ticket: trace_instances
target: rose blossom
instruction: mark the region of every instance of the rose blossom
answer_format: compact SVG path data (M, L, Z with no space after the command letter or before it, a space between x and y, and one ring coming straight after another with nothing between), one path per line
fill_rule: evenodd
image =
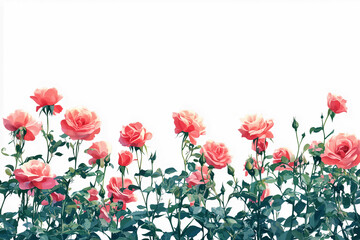
M194 186L202 184L206 184L209 181L208 168L207 166L203 166L202 169L202 174L201 171L201 167L199 166L195 168L198 170L190 174L190 176L186 178L186 182L188 183L188 187L190 188Z
M108 196L109 198L113 197L113 202L123 201L123 202L127 203L136 201L136 198L132 190L128 189L128 186L132 184L132 181L129 179L124 179L124 186L122 186L122 178L120 177L112 177L110 180L108 186L107 184ZM121 188L126 188L122 191L121 192Z
M90 159L89 160L89 165L96 164L97 159L98 160L100 160L100 165L103 166L106 158L109 155L111 151L111 145L104 141L99 141L101 142L97 142L93 143L87 151L87 155L88 154L93 157ZM109 161L109 159L106 160Z
M133 159L133 154L129 151L121 151L119 154L118 164L121 166L125 166L125 167L132 163Z
M269 131L273 126L274 124L272 120L267 120L265 121L262 116L254 115L250 115L243 119L243 123L239 130L243 137L247 138L249 140L254 140L254 139L263 137L264 138L273 138L273 134Z
M360 163L360 143L358 139L354 135L350 135L342 133L331 137L328 141L325 146L325 150L323 154L321 154L321 159L324 164L332 165L336 165L338 168L349 169L356 166Z
M196 140L194 139L200 137L200 135L205 135L205 128L203 125L202 119L199 117L197 113L190 111L185 110L178 113L173 112L173 116L175 127L175 133L178 134L182 132L187 133L189 137L190 141L193 145L196 145Z
M99 205L100 209L100 213L99 218L101 218L105 220L105 221L109 223L111 220L110 216L109 215L110 209L111 205L110 207L111 202L109 202L103 206ZM126 210L126 203L123 202L123 205L122 210ZM112 218L115 223L117 220L115 213ZM116 211L120 211L117 208L117 206L115 206L112 208ZM121 216L120 219L122 219L125 217Z
M28 141L32 141L35 140L35 136L39 133L42 127L41 123L36 121L31 115L21 110L16 110L15 112L11 114L6 118L3 119L3 123L6 129L10 131L14 132L20 128L24 128L26 129L26 133L23 139ZM17 134L17 138L21 138L19 134Z
M211 165L218 169L220 169L227 166L227 164L231 163L231 157L228 153L228 150L224 143L216 143L212 141L207 141L201 149L200 152L201 154L204 153L204 156L208 165Z
M260 168L261 162L259 159L259 163L260 163L259 165L255 158L253 158L252 168L253 166L253 168L259 170L260 172ZM246 169L247 160L244 165L245 176L248 176L249 173L248 172ZM265 169L264 167L261 167L261 173L264 173Z
M55 203L61 201L63 201L65 199L65 195L58 193L54 192L50 194L50 195L52 199L54 204ZM46 200L43 200L41 203L41 205L47 205L50 203Z
M14 174L16 179L19 183L19 188L23 190L30 189L36 187L39 189L50 189L57 185L57 181L54 179L56 175L50 173L50 166L39 160L30 160L22 165L20 169L15 169Z
M65 119L61 121L61 127L63 132L67 135L73 140L93 140L96 134L100 133L100 127L101 123L95 112L92 112L85 108L72 108L74 109L67 110L65 114Z
M29 96L39 105L35 108L37 112L40 108L47 106L54 106L53 114L56 115L56 113L60 113L63 108L59 105L55 105L63 98L62 96L58 94L58 92L56 88L52 88L48 89L46 88L42 88L44 89L36 89L34 93L34 96Z
M347 112L346 102L348 102L340 96L332 95L334 94L329 93L327 97L327 102L328 108L336 114L344 112Z
M264 134L262 137L258 138L258 141L257 142L255 141L252 142L252 150L253 150L259 154L266 150L268 146L268 141L267 143L265 136L264 138Z
M280 148L276 150L275 150L273 154L273 163L280 163L282 162L281 159L283 156L287 158L290 161L293 156L293 154L286 148ZM286 164L285 163L280 165L274 169L277 170L281 171L284 170L288 170L292 171L292 167L294 167L294 162L290 162Z
M128 147L136 147L140 148L144 145L146 141L151 139L152 138L152 134L151 133L146 131L146 130L141 123L137 122L135 123L131 123L128 125L123 127L122 131L120 132L120 136L119 141L123 146Z
M87 191L89 193L90 197L89 196L88 201L94 201L98 200L97 193L98 195L98 191L94 188L91 189Z

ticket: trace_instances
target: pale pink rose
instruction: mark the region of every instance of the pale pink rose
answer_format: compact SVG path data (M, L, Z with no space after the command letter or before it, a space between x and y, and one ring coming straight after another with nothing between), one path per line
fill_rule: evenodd
M206 184L209 181L210 177L208 171L209 171L207 166L203 166L202 169L202 173L201 171L201 167L199 166L195 168L198 170L194 172L192 172L190 176L186 178L186 182L188 183L188 187L190 188L194 186L202 184Z
M249 140L253 140L257 138L273 138L273 134L269 131L273 126L274 124L272 120L264 120L262 116L254 115L250 115L243 119L243 123L239 130L243 137L247 138Z
M88 201L94 201L98 200L97 193L98 195L98 191L94 188L91 189L87 191L89 193L90 197L89 196Z
M286 148L280 148L276 150L275 150L273 154L273 163L280 163L283 156L287 158L290 161L293 156L293 154ZM280 171L284 170L288 170L292 171L292 169L294 166L294 162L290 162L286 164L282 164L275 168L275 170L279 170Z
M151 133L146 131L146 130L141 123L137 122L135 123L131 123L128 125L123 127L122 131L120 132L120 136L119 141L123 146L128 147L136 147L140 148L145 145L146 141L151 139L152 138L152 134Z
M16 110L16 111L8 116L8 117L3 119L3 123L6 129L12 132L14 132L20 128L24 128L26 129L26 133L23 137L24 140L31 141L35 140L35 136L39 133L42 127L41 123L36 121L31 115L21 110ZM19 134L17 134L17 138L21 138Z
M19 188L23 190L30 189L35 187L39 189L50 189L57 185L57 181L54 179L56 175L50 173L50 166L39 160L31 160L23 164L20 169L16 169L14 172L15 176L19 183Z
M265 169L264 167L259 167L261 166L261 162L259 159L259 165L255 158L253 158L253 162L252 164L253 168L259 170L259 172L261 168L261 173L264 173ZM247 160L244 165L245 176L248 176L248 172L246 169Z
M92 112L85 108L72 108L74 109L67 110L65 114L65 119L61 121L61 127L63 132L67 135L73 140L93 140L96 134L100 133L100 127L101 123L98 117L95 112Z
M110 209L111 205L110 207L111 202L109 202L103 206L99 205L100 209L100 213L99 218L101 218L105 220L106 222L110 223L111 221L111 219L109 215ZM114 222L117 222L117 219L115 213L112 218ZM126 210L126 204L124 201L123 204L122 210ZM119 211L116 206L112 208L116 211ZM120 219L121 220L125 217L121 216Z
M198 115L197 113L190 111L184 110L178 113L173 112L173 116L175 127L175 133L178 134L182 132L187 133L192 144L196 145L196 140L194 139L200 137L200 135L205 135L205 128L203 124L202 120Z
M124 179L124 186L122 186L122 178L120 177L112 177L110 180L108 186L107 184L108 196L109 198L113 197L113 202L116 202L121 201L127 203L134 202L137 200L132 190L128 189L129 185L132 185L132 181L129 179ZM121 192L121 188L126 188L122 191Z
M350 135L342 133L338 134L338 135L331 137L328 141L325 146L325 150L323 154L321 154L321 159L324 164L332 165L336 165L338 168L349 169L356 166L360 163L360 143L358 139L354 135Z
M37 111L41 108L46 106L50 106L52 105L55 107L54 108L53 112L55 116L56 114L61 112L63 108L59 105L55 105L63 98L62 96L58 94L58 92L56 88L52 88L48 89L46 88L42 88L44 89L36 89L34 93L34 96L29 96L39 105L36 107L36 111Z
M267 143L266 139L264 134L263 136L259 138L257 142L255 141L252 142L252 150L253 150L259 154L263 152L267 149L268 145L268 141Z
M216 143L213 141L207 141L201 149L200 151L201 155L203 153L206 160L206 163L213 166L218 169L219 169L223 168L227 166L227 164L231 163L231 157L228 153L228 150L224 143Z
M100 160L100 164L104 162L106 157L111 153L111 148L110 144L104 141L99 141L101 142L96 142L91 145L87 151L87 155L88 154L93 157L90 159L89 160L89 165L96 164L97 159L98 160ZM108 162L109 160L110 159L106 159Z
M330 93L328 93L327 100L327 104L329 109L335 113L338 114L338 113L347 112L346 102L348 102L340 96L337 96Z
M133 154L129 151L122 151L119 153L118 164L121 166L125 166L125 167L129 165L133 162Z

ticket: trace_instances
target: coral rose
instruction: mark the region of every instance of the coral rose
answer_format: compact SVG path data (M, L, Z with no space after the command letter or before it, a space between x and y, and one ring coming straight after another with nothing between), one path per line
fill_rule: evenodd
M72 108L74 109L67 110L65 114L65 119L61 121L61 127L63 132L67 135L73 140L93 140L96 134L100 133L100 127L101 123L95 112L92 112L85 108Z
M258 138L258 141L257 142L255 141L252 142L252 150L253 150L259 154L263 152L267 149L268 145L268 141L267 143L265 136L264 138L264 134L262 137Z
M360 143L358 139L354 135L350 135L341 133L335 136L334 136L329 139L325 146L325 150L323 154L321 154L321 159L324 164L332 165L336 165L338 168L349 169L356 166L360 163Z
M100 165L103 166L105 160L109 161L109 158L106 157L111 153L111 145L104 141L99 141L101 142L94 142L86 152L93 158L89 159L89 165L96 164L97 159L98 160L100 160Z
M59 202L64 200L65 199L65 195L58 193L54 192L50 194L51 197L53 201L53 203ZM41 203L41 205L47 205L50 203L46 200L43 200Z
M10 131L14 132L21 128L25 128L26 129L26 133L23 137L24 140L31 141L35 140L35 136L39 133L42 127L41 123L36 121L31 115L21 110L16 110L15 112L11 114L6 118L3 119L3 122L6 129ZM20 134L16 134L17 138L20 138Z
M132 163L133 159L133 154L129 151L121 151L119 154L118 164L121 166L125 166L125 167Z
M97 193L98 195L98 191L94 188L91 189L87 191L89 193L90 197L89 196L88 201L94 201L98 200Z
M175 133L178 134L182 132L187 133L192 144L196 145L196 140L194 139L200 137L200 135L205 135L205 128L203 125L202 119L199 117L197 113L190 111L185 110L178 113L173 113L173 117L175 126Z
M34 96L29 96L39 105L35 108L37 112L40 108L47 106L54 106L53 113L55 115L61 112L63 108L59 105L55 105L63 98L62 96L58 94L58 92L56 88L52 88L48 89L46 88L42 88L44 89L36 89L34 93Z
M124 186L122 186L122 178L120 177L112 177L110 180L108 186L107 184L108 196L109 198L113 197L113 202L123 201L123 202L127 203L136 201L136 198L132 190L128 189L128 185L132 185L132 181L129 179L124 179ZM122 191L121 190L122 188L126 188Z
M275 150L273 154L273 163L279 163L283 162L281 160L282 157L286 157L289 161L292 159L293 155L287 148L280 148L276 150ZM288 170L292 171L292 169L294 166L294 162L290 162L286 164L285 163L280 165L274 169L277 170L281 171L284 170Z
M141 123L137 122L136 123L132 123L128 125L123 127L122 131L120 132L120 136L119 141L123 146L128 147L136 147L140 148L144 145L146 141L151 139L152 138L152 134L151 133L146 131L146 130Z
M209 180L208 167L204 166L202 168L202 173L201 171L201 167L199 166L195 168L198 170L194 172L190 175L190 176L186 178L186 182L188 183L188 187L190 188L194 186L202 184L206 184Z
M273 126L274 124L272 120L267 120L265 121L262 116L254 115L250 115L243 119L243 123L239 130L243 137L247 138L249 140L254 140L254 139L263 137L264 138L273 138L273 134L269 131Z
M327 102L328 108L336 114L344 112L347 112L346 102L348 102L340 96L332 95L334 94L329 93L327 97Z
M109 202L103 206L99 205L100 209L100 213L99 218L101 218L105 220L106 222L110 223L111 221L111 219L109 215L111 205L111 202ZM116 214L115 216L114 214L112 218L114 222L117 222ZM123 202L123 205L122 210L126 210L126 203ZM119 211L116 206L112 208L116 211ZM119 218L121 219L125 218L123 216Z
M227 166L227 164L231 163L231 157L228 153L228 150L224 143L216 143L212 141L207 141L201 149L200 152L201 154L204 153L204 156L208 165L214 166L215 168L220 169Z
M50 173L50 166L39 160L31 160L23 164L20 169L15 169L14 174L16 179L19 183L19 188L23 190L30 189L34 187L41 189L50 189L57 185L57 181L54 179L56 175Z

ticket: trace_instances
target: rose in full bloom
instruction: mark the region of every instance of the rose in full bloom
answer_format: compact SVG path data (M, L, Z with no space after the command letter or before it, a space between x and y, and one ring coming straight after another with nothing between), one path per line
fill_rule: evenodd
M196 145L196 140L194 139L200 137L200 135L205 135L205 128L203 124L202 120L198 115L197 113L190 111L185 110L178 113L173 113L173 117L175 126L175 133L178 134L182 132L187 133L192 144Z
M227 164L231 163L231 157L228 153L228 150L224 143L216 143L212 141L207 141L203 146L200 151L201 154L204 154L204 156L208 165L211 165L218 169L220 169L227 166Z
M146 141L151 139L152 138L152 134L151 133L146 131L146 130L141 123L137 122L136 123L132 123L123 127L122 131L120 132L120 136L119 141L123 146L128 147L136 147L140 148L145 145Z
M88 154L93 157L90 159L89 160L89 165L96 164L97 159L98 160L100 160L100 165L103 166L106 159L108 162L109 160L108 156L111 152L111 145L104 141L99 141L101 142L94 142L87 151L87 155Z
M26 129L26 133L23 137L24 140L31 141L35 140L35 136L39 133L42 127L41 123L36 121L31 115L21 110L16 110L15 112L11 114L6 118L3 119L3 122L6 129L10 131L14 132L21 128L22 128ZM21 138L19 134L17 134L17 138Z
M72 108L74 109L67 110L65 114L65 119L61 121L61 127L63 132L67 135L73 140L93 140L96 134L100 133L100 127L101 123L95 112L92 112L85 108Z
M274 124L272 120L264 120L262 116L254 115L250 115L243 119L243 123L239 130L243 137L247 138L249 140L253 140L257 138L273 138L273 134L269 131L273 126Z
M116 202L121 201L125 203L135 202L136 198L132 190L128 189L129 185L132 185L132 181L129 179L125 178L124 181L124 186L122 186L122 178L120 177L112 177L110 180L108 186L107 184L108 196L109 198L113 197L113 202ZM126 188L122 191L121 192L121 188Z
M186 182L188 183L188 187L190 188L194 186L202 184L206 184L209 180L210 176L209 177L208 171L209 171L207 166L203 166L202 169L202 173L201 171L201 167L200 166L196 167L197 171L193 172L192 172L190 176L186 178Z
M256 169L260 171L261 169L261 173L264 173L265 169L264 167L259 167L261 166L261 162L259 159L259 165L255 158L252 158L252 161L253 160L251 165L253 169ZM249 159L249 160L245 162L244 166L245 176L248 176L249 173L248 172L246 169L246 163L247 165L248 161L251 161L251 159Z
M327 102L328 108L336 114L344 112L347 112L346 102L348 102L340 96L332 95L334 94L329 93L327 97Z
M253 150L259 154L263 152L267 149L268 145L268 141L267 143L265 136L264 138L265 135L261 136L263 137L258 138L258 141L257 142L255 141L252 142L252 150Z
M63 108L59 105L55 105L63 98L62 96L58 94L58 92L56 88L52 88L48 89L46 88L42 88L44 89L36 89L34 93L34 96L29 96L39 105L35 108L37 112L40 108L47 106L54 106L53 114L56 115L56 113L60 113Z
M350 135L342 133L338 134L338 135L331 137L328 141L325 146L325 150L323 154L321 154L321 159L324 164L332 165L336 165L338 168L349 169L356 166L360 163L360 143L358 139L354 135Z
M55 174L51 174L50 170L50 166L39 160L30 160L22 165L20 169L15 169L14 174L16 179L19 183L19 188L23 190L30 189L35 187L39 189L50 189L57 185L57 181L54 178L57 176Z
M103 206L99 205L100 209L100 213L99 218L101 218L105 220L106 222L110 223L111 221L111 219L109 215L111 204L110 206L111 202L109 202ZM117 222L117 219L115 213L112 218L114 222ZM122 210L126 210L126 203L123 202L123 205ZM112 208L116 211L119 211L116 206ZM119 218L121 219L125 218L123 216Z
M91 189L87 191L89 193L90 197L89 196L88 201L94 201L98 200L97 193L98 195L98 191L94 188Z
M273 154L273 163L280 163L282 157L286 157L289 161L292 159L293 155L287 148L280 148L276 150L275 150ZM284 170L288 170L292 171L292 169L294 166L294 162L290 162L286 164L285 163L280 165L274 169L277 170L281 171Z
M54 192L49 195L51 196L53 203L54 203L62 201L65 199L65 195L58 193ZM41 205L48 205L49 203L47 200L43 200L41 203Z
M133 154L129 151L121 151L119 154L118 164L121 166L125 166L125 167L132 163L133 159Z

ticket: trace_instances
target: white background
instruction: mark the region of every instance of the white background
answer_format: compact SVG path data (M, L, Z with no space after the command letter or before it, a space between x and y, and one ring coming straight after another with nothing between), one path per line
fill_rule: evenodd
M321 138L321 134L309 136L308 131L311 126L320 126L320 115L327 112L326 99L328 92L341 95L348 100L348 112L336 116L334 124L329 122L328 131L335 127L336 133L345 132L360 135L360 97L358 83L360 76L360 2L355 1L136 1L3 1L2 32L3 56L0 115L5 118L16 109L23 109L38 117L35 111L36 104L29 98L36 88L56 87L64 97L60 104L66 109L78 106L84 106L96 112L102 121L101 132L93 141L107 140L113 145L112 163L117 164L117 152L126 149L118 143L119 133L123 125L139 120L154 136L147 144L151 152L157 151L156 167L172 166L182 171L183 165L180 155L180 138L175 137L172 113L185 109L193 110L203 117L207 134L199 138L199 144L204 144L208 140L223 142L228 146L237 176L243 179L243 165L249 154L253 154L249 141L241 137L238 129L244 116L255 113L274 120L274 143L270 143L269 154L277 147L287 147L296 152L296 141L291 125L294 115L300 124L299 132L307 132L306 142ZM39 134L35 142L27 143L25 156L44 151L46 144ZM67 160L56 157L51 164L54 173L61 174L66 170ZM14 150L6 145L9 140L8 132L1 124L0 129L1 147L6 146L9 153ZM63 112L51 120L51 128L61 135L60 122L64 116ZM225 170L216 170L219 181L227 179ZM0 166L4 166L14 160L1 156ZM90 157L82 153L80 162L87 162ZM6 178L4 168L0 168L0 179ZM82 151L90 146L92 142L84 142ZM112 172L108 175L119 176L119 172Z

